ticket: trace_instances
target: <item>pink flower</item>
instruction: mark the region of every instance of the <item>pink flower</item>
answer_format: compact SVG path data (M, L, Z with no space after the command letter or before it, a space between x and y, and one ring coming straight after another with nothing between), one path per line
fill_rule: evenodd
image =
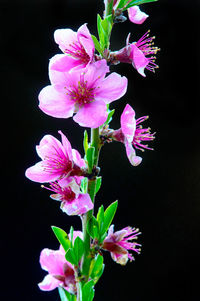
M50 291L60 286L61 286L66 290L71 293L74 294L76 293L76 287L75 276L74 272L73 267L65 258L65 252L61 245L59 249L60 250L43 249L40 255L40 262L42 269L48 272L48 273L49 274L44 277L43 281L38 284L39 288L44 291Z
M121 142L125 144L127 156L130 162L133 166L137 166L141 163L142 159L141 157L137 156L134 148L141 150L147 149L152 150L152 148L149 148L148 145L143 144L142 142L149 141L153 140L155 137L154 138L155 133L151 134L150 132L150 128L142 128L141 123L147 119L148 119L148 116L144 116L137 119L135 119L135 112L132 107L128 104L127 104L124 109L123 113L122 113L120 122L121 124L121 129L114 131L113 135L114 139Z
M81 215L92 209L93 209L94 206L88 193L84 193L86 194L80 192L80 187L77 183L73 176L59 180L58 182L54 182L50 184L50 188L44 187L45 188L51 191L55 192L56 193L51 195L51 198L58 201L62 201L61 206L62 211L69 215Z
M71 148L71 144L63 133L59 131L62 139L62 143L54 137L50 135L46 135L41 139L40 143L36 148L37 153L42 160L26 170L26 177L33 181L42 183L55 181L64 177L75 176L81 176L82 174L81 168L85 168L85 163L77 150Z
M140 252L140 244L134 242L130 242L130 241L138 238L136 237L140 234L139 229L137 229L129 227L124 228L120 231L114 232L114 225L111 225L109 229L108 234L103 243L102 248L105 250L110 251L112 259L116 262L124 266L127 262L129 258L131 262L134 258L127 250L131 250L139 254Z
M121 76L116 73L112 73L105 78L106 73L110 71L105 60L101 60L89 65L86 69L72 70L69 72L59 72L54 70L50 70L50 78L52 85L46 87L40 92L39 97L40 102L39 106L42 111L51 116L59 118L67 118L73 116L74 112L76 114L73 118L79 125L92 128L97 128L105 122L107 118L107 104L122 97L125 93L127 88L127 79Z
M95 49L93 41L89 31L86 24L84 24L78 29L77 33L70 29L59 29L55 31L54 36L55 41L59 46L59 47L63 52L65 54L59 54L54 56L50 61L50 69L60 71L64 71L66 72L73 68L83 68L85 67L94 60L94 53Z
M133 6L128 9L128 13L129 19L130 21L136 24L142 24L148 17L148 15L140 10L139 6Z
M146 76L144 72L145 68L146 69L150 71L155 72L155 69L159 67L158 66L155 62L156 57L151 55L153 55L157 53L160 49L156 47L151 46L155 43L151 42L156 38L154 37L149 37L149 31L146 32L138 41L130 44L129 41L130 33L127 38L127 43L126 47L123 48L114 54L115 61L116 60L126 63L131 63L136 70L143 76L145 77Z

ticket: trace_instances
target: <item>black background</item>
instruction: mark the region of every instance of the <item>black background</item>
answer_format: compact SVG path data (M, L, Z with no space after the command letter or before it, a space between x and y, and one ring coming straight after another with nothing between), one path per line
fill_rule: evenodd
M118 230L128 225L139 227L142 232L139 240L143 245L141 255L136 256L136 261L123 267L113 262L108 253L104 254L106 265L104 274L96 287L95 301L110 300L150 301L177 300L199 300L200 194L199 90L199 19L200 5L199 1L174 0L162 1L142 6L143 10L151 16L140 26L127 21L114 27L111 43L112 50L116 50L124 46L127 33L132 32L132 41L136 40L150 28L152 35L156 35L156 43L161 49L157 61L160 67L155 74L146 71L147 77L143 78L129 65L119 65L111 69L128 77L129 82L127 95L112 104L117 110L111 126L118 129L120 115L127 102L133 106L138 117L145 115L151 115L146 124L157 132L154 145L155 150L142 153L143 161L141 165L134 168L129 164L123 145L113 143L105 146L101 152L100 165L103 178L102 188L97 197L97 207L102 203L106 206L118 198L119 206L115 219L115 229ZM39 184L30 181L24 177L25 169L38 161L35 146L45 134L51 134L59 138L57 131L61 129L67 135L73 146L83 154L81 137L84 129L70 119L56 119L46 115L39 110L37 98L39 91L49 83L47 70L49 58L60 52L53 40L54 29L69 27L76 31L86 21L91 32L96 35L96 14L103 11L103 1L54 0L4 1L0 0L1 23L1 67L2 73L1 84L1 135L2 193L1 208L2 216L1 236L2 240L1 271L3 300L8 301L59 300L56 290L51 292L41 292L36 285L41 281L46 273L41 269L38 261L40 252L45 247L57 250L58 244L49 226L56 225L68 231L71 224L78 230L80 226L79 217L69 217L61 212L57 203L49 199L47 190L42 190Z

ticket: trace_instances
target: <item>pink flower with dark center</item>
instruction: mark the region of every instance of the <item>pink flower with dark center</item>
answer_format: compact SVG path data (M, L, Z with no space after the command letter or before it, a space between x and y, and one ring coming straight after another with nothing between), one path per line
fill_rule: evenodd
M62 211L69 215L81 215L92 209L93 209L94 206L88 193L81 193L80 191L80 187L77 183L75 178L73 177L68 177L70 178L65 178L60 180L56 182L51 183L49 188L42 186L45 188L56 193L51 195L51 198L58 201L61 201L61 207Z
M130 34L128 35L127 39L127 43L126 47L123 48L114 54L114 56L115 60L126 63L128 63L132 64L135 69L143 76L145 77L146 76L144 72L145 68L146 69L150 71L155 72L155 69L159 67L158 66L155 62L156 57L154 55L160 50L158 47L154 47L154 42L152 41L156 38L154 36L149 38L149 31L147 31L138 41L130 44L129 42Z
M150 128L143 128L141 124L141 123L147 119L148 119L148 116L144 116L137 119L135 119L135 112L132 107L128 104L127 104L124 109L123 113L122 113L120 122L122 127L118 130L114 131L113 135L114 139L121 142L125 144L127 156L130 162L133 166L136 166L140 164L142 160L142 158L136 155L135 149L140 149L138 150L144 151L144 149L153 150L152 148L148 147L148 145L142 143L147 141L151 141L155 139L155 133L151 134L150 132Z
M64 177L75 176L82 176L82 170L85 166L85 161L81 157L78 151L71 148L71 144L63 133L59 131L62 139L62 143L54 137L50 135L46 135L41 139L40 143L36 148L37 153L42 160L26 170L26 177L33 181L42 183L55 181Z
M59 46L59 47L63 52L65 54L58 54L53 57L50 61L50 69L60 71L68 71L74 68L84 68L90 63L94 61L94 55L95 47L90 33L88 29L86 23L78 29L77 33L70 29L59 29L55 31L54 35L55 41Z
M139 229L128 227L124 228L120 231L114 232L114 225L111 225L109 229L108 234L107 236L103 242L102 248L105 250L110 251L112 259L116 262L122 265L125 265L129 259L130 261L134 260L134 257L127 251L129 250L133 251L139 254L141 250L139 247L141 246L140 244L133 242L129 241L136 240L139 234L140 234Z
M49 274L44 277L43 281L38 284L39 288L44 291L50 291L60 286L62 287L69 292L73 294L76 294L76 287L75 274L73 268L73 267L70 262L66 261L65 256L65 252L62 246L60 246L59 250L43 249L40 255L40 262L42 269L48 272L48 273Z
M137 24L142 24L148 17L148 15L140 10L139 6L134 6L129 8L128 7L128 12L129 20L134 23Z
M101 60L89 65L86 69L73 70L70 72L59 72L54 70L50 70L50 78L52 85L44 88L39 95L39 106L42 111L51 116L59 118L68 118L76 114L73 118L79 125L92 128L97 128L105 122L107 118L107 104L122 97L125 93L127 88L127 81L126 77L122 77L116 73L112 73L106 77L105 76L109 69L105 60Z

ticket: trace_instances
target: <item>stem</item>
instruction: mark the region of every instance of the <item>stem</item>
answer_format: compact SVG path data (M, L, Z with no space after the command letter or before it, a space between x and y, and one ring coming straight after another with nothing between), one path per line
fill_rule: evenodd
M85 253L83 257L82 270L83 273L86 277L86 281L88 280L89 276L89 270L91 261L90 252L90 248L91 240L89 235L87 231L87 224L89 220L92 216L93 214L93 210L91 210L82 216L82 224L83 238L85 245ZM93 167L97 167L98 162L100 147L99 128L95 128L97 129L91 129L91 140L90 144L95 148L94 158L94 162ZM88 181L88 192L93 203L94 203L95 199L96 182L96 178L95 178Z

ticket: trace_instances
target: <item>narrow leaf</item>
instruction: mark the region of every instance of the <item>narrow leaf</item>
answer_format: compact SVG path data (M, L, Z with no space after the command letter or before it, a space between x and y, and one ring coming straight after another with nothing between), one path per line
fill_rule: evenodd
M157 0L135 0L133 1L132 1L128 4L124 10L125 10L136 5L138 6L139 5L152 2L159 1Z
M96 195L99 190L101 186L102 181L102 177L97 177L96 182L96 188L95 193Z
M63 288L62 287L58 287L59 294L61 299L61 301L73 301L75 296L76 295L72 295L67 291Z
M90 276L94 281L96 283L99 279L101 276L103 272L104 267L103 260L103 256L99 254L98 254L95 259L94 262L93 267L91 271Z
M95 217L93 215L89 221L88 220L87 226L87 230L89 234L93 239L97 238L98 240L99 236L99 230L98 223Z
M83 143L85 154L87 153L88 145L88 134L86 129L84 132L84 136Z
M53 226L51 227L55 235L60 243L63 247L65 251L65 252L70 248L71 244L70 239L69 241L68 236L66 232L60 228L58 227Z
M78 266L78 261L75 253L73 252L75 251L71 248L70 248L65 255L66 260L70 262L72 264L76 266Z
M89 147L87 151L86 158L87 158L88 166L89 170L92 171L94 161L94 157L95 149L94 147Z
M110 111L110 110L107 111L109 112L108 115L107 119L105 123L107 125L111 122L113 114L114 114L115 110L114 108L113 110Z
M123 0L119 1L117 8L123 8L128 1L129 0Z
M92 35L91 34L96 50L102 55L103 55L103 51L98 40L97 40L96 36Z
M99 209L97 215L97 220L98 222L100 235L102 233L104 226L104 209L103 204Z
M108 229L110 225L111 224L118 206L118 201L113 202L105 211L104 216L104 222L103 233L101 234L104 234Z
M81 189L82 193L87 193L88 181L88 180L86 177L82 179L81 182Z
M94 287L94 282L95 281L91 280L85 284L82 289L82 301L92 301L94 297L94 292L93 285Z
M79 262L84 252L84 243L80 237L78 236L77 236L74 242L74 247L73 251L76 257L77 262Z

